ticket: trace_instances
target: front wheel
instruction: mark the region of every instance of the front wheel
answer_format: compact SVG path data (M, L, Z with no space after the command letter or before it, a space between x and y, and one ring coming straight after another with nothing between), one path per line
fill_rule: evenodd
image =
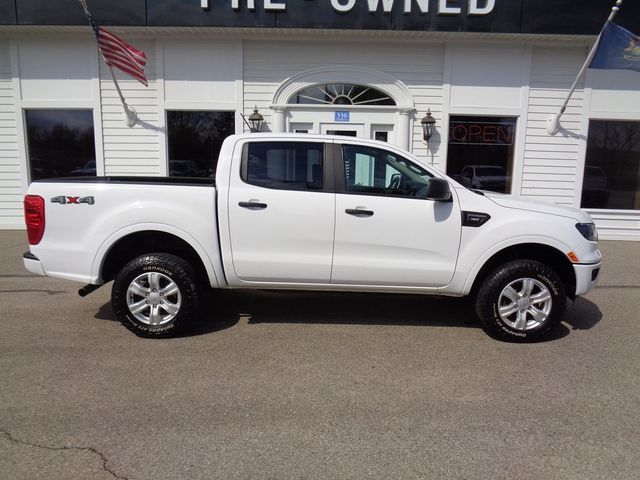
M138 257L126 264L115 278L112 290L112 304L114 311L122 324L137 335L143 337L164 337L173 336L181 332L194 317L197 312L199 297L195 273L191 265L182 258L170 254L154 253Z
M513 341L535 341L541 339L561 321L566 307L566 292L563 284L556 272L542 263L531 260L519 260L504 264L492 272L484 281L476 296L476 310L486 332L495 337Z

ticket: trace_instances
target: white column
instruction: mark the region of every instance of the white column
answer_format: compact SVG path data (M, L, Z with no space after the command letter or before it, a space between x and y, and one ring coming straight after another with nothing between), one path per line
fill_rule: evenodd
M273 111L271 131L275 133L286 133L286 108L284 107L273 106L271 108Z
M410 148L411 116L415 109L401 109L397 112L399 113L399 118L397 126L397 132L396 136L397 142L397 146L409 152Z

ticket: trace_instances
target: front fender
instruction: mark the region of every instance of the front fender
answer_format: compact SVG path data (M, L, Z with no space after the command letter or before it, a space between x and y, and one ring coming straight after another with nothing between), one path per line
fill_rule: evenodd
M485 251L477 258L468 272L461 287L461 291L462 295L468 295L478 274L484 265L497 253L507 248L523 244L536 244L543 245L554 248L564 255L572 249L569 246L557 239L552 237L541 235L522 235L503 240Z

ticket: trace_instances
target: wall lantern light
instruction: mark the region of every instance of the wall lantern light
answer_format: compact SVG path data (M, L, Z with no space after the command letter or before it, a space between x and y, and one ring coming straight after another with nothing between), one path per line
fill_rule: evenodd
M423 137L428 146L435 130L435 126L436 122L435 118L432 115L429 109L426 115L421 119L421 123L423 131Z
M256 105L253 112L249 117L249 125L251 133L256 133L261 131L264 121L264 117L259 112Z

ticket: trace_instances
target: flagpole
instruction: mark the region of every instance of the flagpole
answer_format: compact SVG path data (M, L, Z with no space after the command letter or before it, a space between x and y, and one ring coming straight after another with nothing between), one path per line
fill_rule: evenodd
M137 113L134 109L128 106L123 95L119 85L112 67L108 64L106 59L98 47L98 50L106 65L110 73L113 82L115 86L124 110L125 117L125 121L128 127L134 127L138 121ZM82 7L86 15L89 19L91 25L91 15L89 11L85 0L78 0Z
M549 135L556 135L560 129L560 119L567 107L571 97L584 73L590 64L595 54L603 32L608 23L612 22L624 0L617 0L606 22L602 28L596 40L574 82L558 114L550 116L547 120L546 130Z
M123 107L125 116L125 120L128 127L132 127L136 125L138 119L136 111L131 107L128 106L126 102L116 78L115 74L112 67L107 64L108 69L115 86ZM106 59L105 62L106 65Z

